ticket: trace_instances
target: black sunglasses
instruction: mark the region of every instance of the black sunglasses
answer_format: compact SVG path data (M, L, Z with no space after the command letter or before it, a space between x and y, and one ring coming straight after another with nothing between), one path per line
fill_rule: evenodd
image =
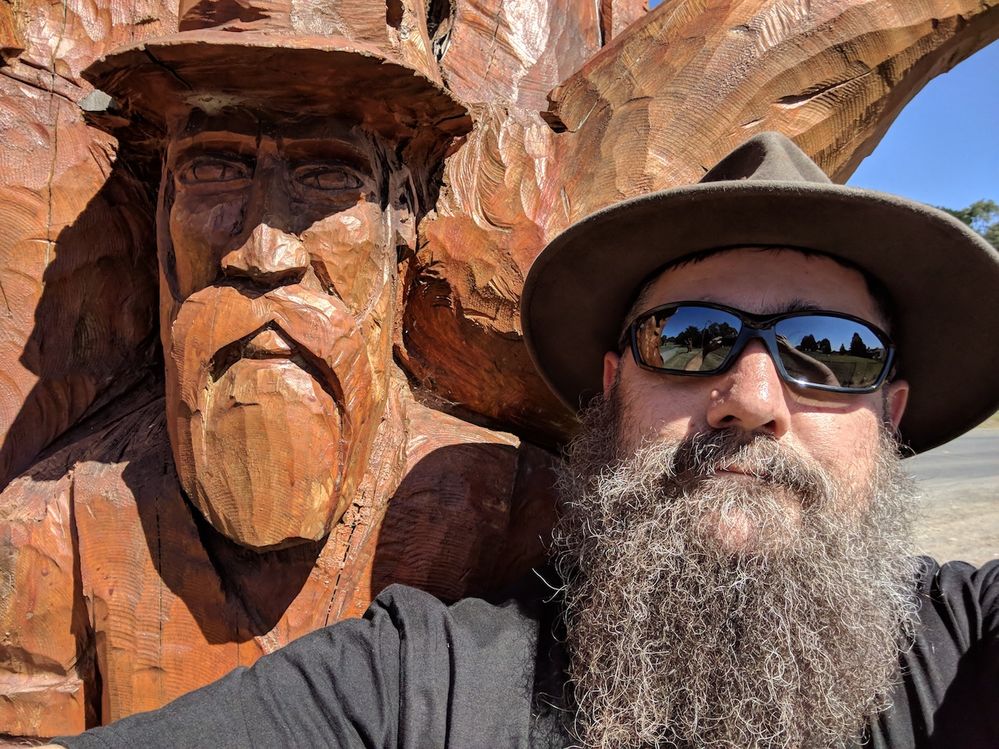
M875 325L851 315L824 311L797 311L774 315L753 314L722 305L702 302L678 302L654 308L636 317L622 335L618 350L623 351L629 338L635 362L645 369L683 376L712 376L726 371L738 357L751 339L761 339L782 379L795 386L842 393L868 393L879 389L890 372L894 355L894 346L887 334Z

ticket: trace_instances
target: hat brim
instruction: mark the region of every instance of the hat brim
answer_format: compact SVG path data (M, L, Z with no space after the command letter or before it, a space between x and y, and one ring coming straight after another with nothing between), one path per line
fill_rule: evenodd
M900 426L900 437L915 452L922 452L958 436L987 418L999 408L999 390L995 385L999 345L996 291L999 287L999 252L965 225L938 209L883 193L820 183L746 181L705 183L663 191L622 202L583 219L555 238L537 258L524 285L522 314L527 347L550 388L571 408L577 409L602 390L602 354L616 348L621 325L641 283L666 264L704 249L745 246L775 246L803 248L840 258L865 270L885 286L895 306L892 333L898 349L898 376L911 382L910 401Z
M195 107L211 114L233 107L300 116L350 116L371 131L396 139L412 138L429 129L436 137L448 139L469 132L472 123L465 108L440 85L413 68L386 58L374 47L335 36L285 36L206 30L180 33L127 47L96 61L82 73L88 81L123 104L131 116L137 115L163 130L174 120L186 117Z

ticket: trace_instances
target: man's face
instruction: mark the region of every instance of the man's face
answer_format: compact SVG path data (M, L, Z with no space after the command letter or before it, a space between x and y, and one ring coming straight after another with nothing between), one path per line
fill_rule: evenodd
M166 355L168 425L179 477L187 495L215 528L240 544L259 549L322 538L343 514L364 471L386 395L396 271L396 259L391 216L380 200L383 186L376 145L371 139L328 123L265 128L248 116L245 121L209 122L183 129L169 140L160 204L161 335Z
M841 745L883 706L896 678L897 659L912 612L913 563L907 551L912 487L902 469L884 417L900 418L907 386L899 382L883 394L847 395L798 390L782 382L763 345L753 341L727 371L710 377L669 376L639 368L630 354L606 356L606 395L581 414L583 430L570 446L559 479L560 514L553 554L565 582L566 641L582 746L654 745L803 747ZM756 313L778 313L804 305L855 315L884 326L862 276L829 260L790 252L739 250L667 271L647 288L635 312L677 301L708 301Z
M831 393L794 388L782 381L762 342L752 340L728 371L713 377L684 377L647 371L637 366L629 350L622 357L610 352L605 358L605 393L619 376L619 394L625 414L619 435L624 453L633 452L644 440L673 440L724 428L750 435L761 434L772 438L839 475L864 483L871 470L871 460L886 413L895 427L901 417L909 387L903 382L893 383L874 393L860 395ZM667 271L649 285L640 299L638 313L669 302L702 301L719 303L751 313L775 314L804 306L851 314L887 328L861 274L828 258L791 251L747 250L729 251ZM745 528L720 528L734 545L743 544ZM733 482L746 481L735 465L724 477Z

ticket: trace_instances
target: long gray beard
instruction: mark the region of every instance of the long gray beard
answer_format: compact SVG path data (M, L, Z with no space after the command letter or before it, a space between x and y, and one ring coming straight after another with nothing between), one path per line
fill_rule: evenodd
M845 746L860 734L866 719L884 708L898 676L898 654L906 646L915 614L914 580L917 568L908 547L913 490L889 437L883 435L872 475L864 492L766 437L748 441L727 430L673 444L651 443L624 460L616 456L616 406L599 403L584 415L584 434L571 446L560 479L561 518L556 532L555 559L564 580L569 675L577 708L574 730L583 746L772 747ZM755 479L714 478L712 469L734 463ZM738 541L721 542L723 527Z

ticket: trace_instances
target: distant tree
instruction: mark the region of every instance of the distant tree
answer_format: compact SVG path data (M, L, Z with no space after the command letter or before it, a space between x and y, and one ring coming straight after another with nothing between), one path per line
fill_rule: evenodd
M999 248L999 204L992 200L980 200L973 203L966 208L958 210L943 208L942 209L958 219L983 236L994 246Z
M849 347L849 352L851 355L862 356L867 356L868 350L859 333L854 333Z
M816 339L811 334L807 334L802 339L798 348L803 351L817 351L817 346Z
M706 328L704 337L709 340L721 339L721 342L726 340L730 342L734 340L738 333L737 329L727 323L712 323Z
M823 338L817 342L817 352L825 354L831 354L832 352L831 341L827 338Z
M846 354L847 352L844 344L841 344L838 350L838 353L842 354Z
M675 337L677 344L686 346L689 349L702 346L703 333L701 329L692 325L687 328Z

